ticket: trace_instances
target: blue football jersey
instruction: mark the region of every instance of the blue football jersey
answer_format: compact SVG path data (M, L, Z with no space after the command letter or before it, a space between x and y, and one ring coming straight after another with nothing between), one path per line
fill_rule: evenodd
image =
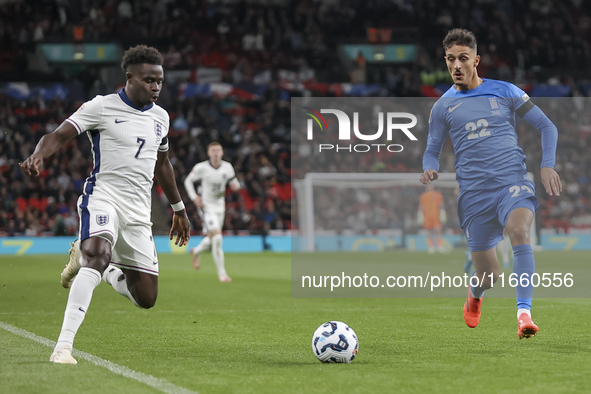
M460 190L472 190L495 189L527 178L527 173L524 152L518 144L518 139L515 129L515 114L523 116L534 106L527 94L511 83L483 78L483 82L476 88L466 91L456 90L453 86L436 102L432 108L429 120L429 132L426 151L423 160L423 170L434 169L439 171L439 156L447 135L451 138L455 155L456 178L460 185Z

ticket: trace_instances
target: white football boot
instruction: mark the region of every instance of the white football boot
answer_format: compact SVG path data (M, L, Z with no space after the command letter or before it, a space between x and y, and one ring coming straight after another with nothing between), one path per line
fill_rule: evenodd
M74 279L78 273L81 267L80 260L81 255L80 246L80 240L75 241L70 243L69 256L69 262L65 266L61 274L61 283L64 288L70 288L72 283Z
M54 363L65 364L77 364L77 360L72 357L72 347L68 345L64 345L58 350L53 352L50 358L50 362Z

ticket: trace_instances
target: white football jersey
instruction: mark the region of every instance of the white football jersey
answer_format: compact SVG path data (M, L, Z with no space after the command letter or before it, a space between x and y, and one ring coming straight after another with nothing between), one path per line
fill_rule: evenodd
M151 207L151 191L158 151L168 151L168 140L169 116L166 110L157 105L152 104L144 108L139 108L130 100L122 89L119 93L103 96L99 95L84 104L66 120L77 128L79 134L86 131L92 146L93 158L93 170L84 185L83 194L92 195L115 202L128 214L131 221L136 220L150 223Z
M235 178L235 172L232 165L228 162L222 160L219 168L214 168L208 160L195 165L185 180L185 187L189 196L193 201L197 195L194 186L195 182L201 181L201 196L205 212L225 212L225 193L227 185L231 180Z

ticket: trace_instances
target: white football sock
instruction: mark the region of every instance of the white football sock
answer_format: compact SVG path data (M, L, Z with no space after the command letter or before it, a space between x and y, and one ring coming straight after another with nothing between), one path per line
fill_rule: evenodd
M101 283L101 276L99 272L92 268L82 267L74 280L70 289L62 327L54 352L65 345L69 345L73 347L74 338L78 330L84 319L92 298L93 291Z
M222 248L222 234L217 234L212 237L212 252L215 264L216 264L219 276L226 275L224 256Z
M519 316L520 317L522 313L526 313L531 319L531 311L527 309L518 309L517 313L517 317L519 320Z
M131 294L127 286L125 275L120 268L111 265L110 264L103 274L103 280L110 285L120 294L131 300L135 306L140 307L136 301Z
M504 239L499 242L498 245L504 265L508 265L510 262L510 256L511 246L510 241L508 236L505 236Z
M199 254L206 251L210 249L212 245L212 243L211 239L207 236L205 236L201 241L198 246L192 249L191 252L194 254Z

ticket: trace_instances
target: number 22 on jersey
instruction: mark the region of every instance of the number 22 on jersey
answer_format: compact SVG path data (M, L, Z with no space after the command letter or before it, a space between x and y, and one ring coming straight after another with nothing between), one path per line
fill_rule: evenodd
M491 134L490 131L487 131L488 126L488 122L484 119L479 119L476 123L472 122L467 123L464 129L472 131L468 135L468 140L489 136ZM477 131L479 128L481 132L477 133Z

